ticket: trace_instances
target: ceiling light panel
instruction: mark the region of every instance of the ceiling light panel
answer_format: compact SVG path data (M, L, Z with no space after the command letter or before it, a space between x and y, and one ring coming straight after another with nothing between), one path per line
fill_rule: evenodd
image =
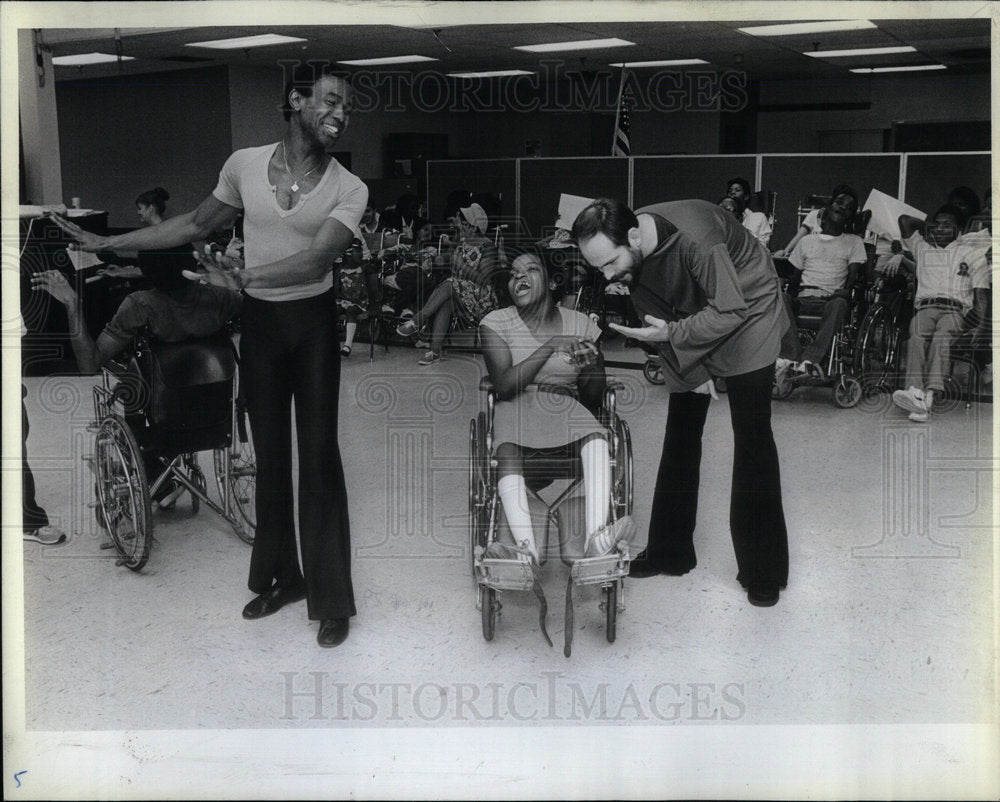
M848 31L877 28L875 24L867 20L842 20L838 21L820 21L743 27L736 29L740 32L759 37L809 34L842 31Z
M118 56L99 52L92 52L92 53L54 57L52 60L53 65L60 66L81 66L105 63L110 63L118 61ZM122 56L120 60L125 61L135 60L129 56Z
M354 66L374 66L410 63L437 61L439 59L418 55L408 55L406 56L400 56L338 61L338 64Z
M602 49L635 45L636 43L617 38L608 38L606 39L599 39L549 43L532 45L516 46L512 49L528 52L539 53L596 49Z
M703 59L693 58L687 59L677 59L646 61L611 63L609 67L639 68L669 66L702 65L710 64Z
M259 35L188 43L185 46L215 49L242 49L265 46L269 46L302 42L306 42L306 39L267 33Z
M849 71L853 73L878 73L940 70L947 69L946 65L938 64L929 64L927 65L910 65L890 67L864 68L853 68Z
M810 51L804 52L804 55L816 58L831 58L885 55L917 52L915 48L911 46L892 46L890 47L856 48L851 49Z

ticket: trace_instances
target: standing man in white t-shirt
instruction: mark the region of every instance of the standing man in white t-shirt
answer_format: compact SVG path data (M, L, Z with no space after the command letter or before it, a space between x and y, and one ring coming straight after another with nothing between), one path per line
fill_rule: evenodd
M327 154L346 129L351 111L351 90L345 78L328 73L328 66L313 62L297 65L285 86L283 112L287 125L282 141L235 152L224 164L215 191L194 210L145 229L107 238L88 234L66 220L59 224L87 250L154 250L206 239L211 232L231 227L240 211L244 211L245 269L235 270L203 260L204 273L185 273L189 278L242 291L241 382L246 393L257 462L256 502L257 525L248 585L257 596L244 607L243 618L256 619L275 613L284 605L306 599L309 619L321 622L317 638L320 646L338 646L348 635L350 617L356 614L350 570L350 539L346 489L337 438L340 362L332 268L335 258L349 247L368 201L367 186ZM291 403L295 402L299 471L299 532L303 570L298 563L292 489Z
M868 257L861 237L844 231L854 219L858 206L857 194L848 187L842 186L832 198L820 219L821 231L801 237L789 256L790 264L801 272L801 285L796 301L800 311L821 310L821 323L814 340L802 351L793 314L792 323L783 340L782 357L779 361L778 370L787 369L790 361L801 359L797 366L797 370L824 378L823 363L834 337L841 327L849 309L849 293Z

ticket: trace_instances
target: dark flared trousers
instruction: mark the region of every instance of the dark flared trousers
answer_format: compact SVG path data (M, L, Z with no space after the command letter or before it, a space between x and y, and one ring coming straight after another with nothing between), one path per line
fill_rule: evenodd
M756 581L776 581L784 588L788 575L788 544L781 497L779 463L771 426L771 388L774 376L774 365L748 373L725 377L734 435L734 458L730 510L730 527L738 569L738 579L744 586ZM693 537L696 523L703 430L711 397L696 392L670 394L665 438L654 494L646 556L652 565L675 574L685 573L697 565Z
M241 385L246 397L257 463L256 492L257 525L251 560L248 586L255 593L263 593L274 587L305 587L310 620L350 617L356 613L350 570L350 537L347 493L338 442L338 414L340 362L335 298L332 291L312 298L280 302L263 301L246 296L241 317ZM298 500L302 571L298 562L293 512L291 430L291 404L294 399L299 471Z

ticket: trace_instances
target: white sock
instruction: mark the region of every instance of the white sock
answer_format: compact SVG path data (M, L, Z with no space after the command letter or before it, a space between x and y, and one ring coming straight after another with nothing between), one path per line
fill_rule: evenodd
M581 448L581 455L585 493L585 519L587 536L591 535L606 524L608 519L611 479L610 455L607 442L602 438L592 438Z
M353 341L357 327L357 322L345 322L345 340L344 344L348 347L352 346Z
M520 545L526 541L531 552L537 557L537 550L527 498L526 485L523 475L510 474L500 478L497 485L498 493L502 503L505 516L516 544Z

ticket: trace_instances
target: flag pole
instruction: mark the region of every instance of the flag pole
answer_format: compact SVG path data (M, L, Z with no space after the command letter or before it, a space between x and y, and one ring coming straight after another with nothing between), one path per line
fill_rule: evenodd
M616 108L616 113L613 130L611 156L616 155L616 145L622 105L622 99L625 82L625 67L622 66L621 71L619 89Z

